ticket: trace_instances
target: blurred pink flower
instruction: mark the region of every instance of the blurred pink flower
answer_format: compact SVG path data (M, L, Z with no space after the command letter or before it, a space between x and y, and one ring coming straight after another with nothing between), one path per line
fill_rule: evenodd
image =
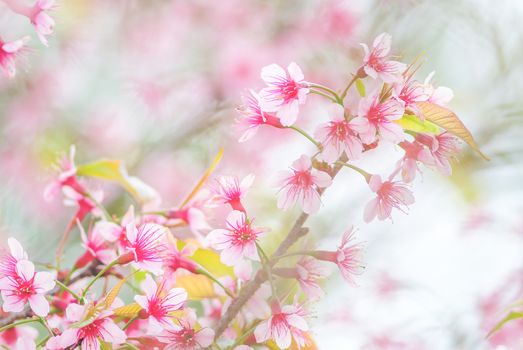
M352 127L351 123L345 120L343 107L337 104L334 104L330 113L331 121L320 125L316 130L314 136L323 145L323 150L321 155L323 160L329 163L334 163L344 151L348 158L352 160L360 158L363 151L363 146L361 141Z
M44 296L46 292L50 290L54 287L55 283L53 275L48 272L35 272L34 264L27 260L21 260L16 263L16 275L8 275L0 279L0 288L3 301L3 310L6 312L21 312L28 301L33 312L39 316L46 316L49 312L49 303Z
M319 191L320 188L325 188L331 185L332 181L331 177L325 172L313 169L310 158L303 154L298 160L294 161L290 170L280 172L277 183L281 188L278 197L278 208L285 210L294 204L298 202L304 212L311 214L315 212L319 209L321 202Z
M304 257L298 261L296 266L297 278L301 288L309 299L316 300L320 299L324 296L324 292L318 283L318 279L328 276L329 272L327 268L317 260L311 257Z
M249 174L240 181L236 176L221 176L217 178L215 184L212 188L214 194L213 199L216 202L223 204L228 204L235 210L246 212L241 202L241 200L245 195L247 191L251 186L255 178L253 174Z
M29 14L29 18L32 24L35 26L36 32L41 42L46 46L48 46L48 42L46 36L51 35L55 24L54 20L45 12L50 9L54 6L55 0L37 0L31 10Z
M452 173L452 167L449 161L459 153L458 143L458 139L446 131L437 135L432 135L423 133L419 133L416 138L417 141L427 146L430 153L434 159L437 169L445 175L450 176Z
M404 212L405 212L406 208L415 201L412 192L403 184L399 182L385 181L384 183L379 175L372 175L369 181L369 185L372 191L376 192L377 197L367 204L364 211L364 218L365 222L370 222L377 216L379 220L383 220L391 216L392 207Z
M358 117L354 118L351 122L353 130L357 131L362 141L367 144L374 142L376 138L376 133L378 133L379 137L393 143L397 143L405 139L405 135L401 126L393 122L404 115L404 109L401 103L393 99L388 100L384 102L380 102L379 92L375 92L367 97L360 100L358 111Z
M409 110L413 112L418 116L422 118L422 114L419 108L416 104L418 102L423 102L428 100L430 96L428 89L424 85L409 79L394 84L393 89L393 94L394 98L402 103L405 110Z
M16 73L15 63L17 58L24 48L24 47L29 40L29 37L25 37L16 41L8 42L4 42L0 37L0 67L8 77L13 78Z
M232 266L238 263L241 259L246 257L251 259L258 260L258 255L256 245L256 241L259 235L266 231L263 229L251 227L252 221L247 218L244 212L238 211L232 211L228 216L226 220L226 229L216 229L210 232L207 238L208 242L217 249L221 251L221 261L226 264Z
M65 197L64 200L64 204L67 206L77 206L77 211L75 214L75 219L81 221L90 213L96 216L100 216L103 214L97 206L96 202L100 203L103 198L103 192L99 191L94 191L92 195L93 200L87 195L83 193L77 192L74 188L67 186L63 186L62 190Z
M109 246L109 242L106 241L100 230L99 221L89 233L89 235L86 234L82 225L77 221L81 236L83 246L86 250L84 254L76 260L75 267L78 269L83 267L95 259L100 261L105 264L108 264L116 258L115 250Z
M436 88L430 83L435 73L433 70L427 77L424 82L427 92L429 96L428 101L442 106L446 106L454 96L453 92L450 88L446 87L440 86Z
M405 152L404 156L398 163L396 170L391 177L394 177L396 173L401 171L402 180L407 183L412 182L415 178L417 171L420 171L416 162L420 162L426 165L434 165L434 160L431 154L427 148L422 144L416 141L413 142L403 141L399 145Z
M379 78L386 83L394 83L401 79L400 76L406 68L406 65L400 62L389 60L389 53L391 49L391 36L387 33L382 33L376 37L373 43L373 47L370 51L366 44L361 44L365 52L363 69L365 73L375 79Z
M0 333L0 347L3 347L16 350L35 350L36 346L35 341L38 336L38 331L34 328L26 326L18 326L6 330Z
M146 275L145 281L141 284L141 288L145 291L145 295L136 295L134 299L143 309L140 316L149 319L148 334L156 334L162 331L163 329L174 326L170 313L177 310L181 309L187 299L187 292L182 288L165 289L162 283L159 287L150 275Z
M206 348L212 344L214 339L214 331L209 328L202 328L198 330L195 329L196 319L196 315L190 311L183 318L179 319L180 326L176 325L161 332L158 336L158 341L169 344L163 350L189 350Z
M197 273L198 265L188 258L188 257L193 255L197 248L197 247L189 243L185 244L185 246L180 250L178 250L176 242L172 243L174 244L170 244L168 249L166 250L164 260L164 265L167 270L173 273L181 268L193 273Z
M260 104L263 111L272 112L276 112L276 115L284 126L290 126L296 121L299 110L299 106L305 103L306 97L309 91L308 85L304 80L304 76L300 68L296 63L293 62L288 65L287 72L277 64L273 64L263 67L261 73L261 77L268 86L260 91L260 95L261 99Z

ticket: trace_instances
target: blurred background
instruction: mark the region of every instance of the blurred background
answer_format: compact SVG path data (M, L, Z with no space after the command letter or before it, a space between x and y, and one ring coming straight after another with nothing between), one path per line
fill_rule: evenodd
M358 228L358 239L365 242L365 272L357 278L358 287L347 285L335 272L325 286L327 295L320 303L311 305L313 337L320 349L523 349L523 322L514 321L490 339L485 336L513 302L523 299L523 103L523 2L519 0L393 0L373 1L251 0L194 1L158 0L59 0L51 15L57 23L47 49L33 35L14 80L0 77L0 236L3 244L9 235L17 237L36 261L50 261L62 232L75 209L65 209L59 198L50 203L43 200L43 189L55 174L53 164L75 144L78 164L104 157L123 159L130 173L141 178L162 196L161 208L178 205L221 147L226 151L217 173L244 176L253 172L257 178L247 204L259 224L273 229L265 244L286 232L298 213L277 211L272 176L303 153L313 153L307 141L279 130L261 130L253 140L239 146L239 133L234 123L241 94L248 88L260 89L259 71L265 64L297 62L304 71L306 79L340 89L359 66L363 55L359 42L369 43L384 30L393 35L393 52L408 64L421 54L425 63L418 73L420 81L435 70L435 83L453 88L455 97L450 106L466 124L491 162L485 162L466 147L456 164L450 179L428 169L416 181L413 188L417 201L406 216L396 212L391 221L363 224L362 207L373 196L359 176L344 172L326 193L322 210L309 223L312 233L308 243L331 249L337 246L343 232L352 225ZM0 4L0 36L10 41L33 32L28 22ZM388 174L401 154L379 149L361 166L374 173ZM306 129L326 118L321 100L313 95L298 124ZM114 212L122 214L131 200L116 186L104 186L106 205ZM71 257L82 249L71 243L66 254ZM210 219L211 227L223 219L218 215Z

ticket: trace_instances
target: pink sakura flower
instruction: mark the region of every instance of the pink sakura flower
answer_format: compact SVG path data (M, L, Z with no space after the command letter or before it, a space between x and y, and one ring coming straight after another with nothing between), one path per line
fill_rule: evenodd
M141 313L142 318L148 318L149 321L148 334L156 334L162 331L163 329L174 326L171 319L170 313L182 308L187 298L187 292L182 288L174 288L169 290L165 290L163 282L159 287L150 275L146 275L146 279L141 286L145 293L145 295L138 295L133 298L143 309Z
M157 275L163 274L162 264L164 258L165 248L162 241L167 231L166 227L157 224L149 223L142 224L138 229L133 223L127 225L126 230L126 236L127 240L126 249L128 252L119 257L119 263L124 264L132 262L139 268L149 271Z
M268 86L260 91L260 95L261 99L260 104L263 111L270 112L276 112L276 116L280 119L282 126L288 126L293 125L297 118L299 110L299 106L305 103L306 97L309 91L308 85L304 80L304 76L300 68L294 61L288 65L287 72L277 64L273 64L263 67L261 73L261 77Z
M0 276L9 276L16 277L17 273L16 268L16 264L20 261L24 260L28 260L28 256L19 242L15 238L11 237L8 240L9 253L2 251L0 258Z
M416 137L417 141L427 146L438 170L449 177L452 173L452 168L450 161L459 151L457 138L446 131L434 136L429 134L419 133Z
M240 183L239 178L232 176L222 176L217 179L216 184L213 188L214 196L213 200L222 204L229 204L233 210L236 210L246 212L241 202L247 191L251 186L254 180L254 174L250 174L243 178Z
M207 222L205 214L201 208L203 204L199 202L195 202L188 205L181 209L173 209L169 211L167 217L170 219L177 219L188 225L192 233L202 242L204 242L204 237L202 232L210 229L211 228Z
M90 198L87 194L78 192L71 187L65 186L61 188L65 196L64 201L64 205L69 206L77 206L77 211L75 215L75 219L81 221L91 212L94 216L100 216L103 214L97 206L95 202L101 202L103 198L103 191L94 191L91 195L93 199Z
M300 305L286 305L282 307L278 304L273 305L272 314L269 319L261 322L256 328L254 332L257 343L262 343L270 339L274 340L279 349L286 349L291 345L293 337L300 347L305 342L304 333L309 329L304 317L304 312Z
M400 125L394 123L394 120L400 119L404 113L404 109L401 103L393 99L390 99L384 102L380 102L379 93L374 93L365 98L361 99L358 108L358 117L354 118L351 122L353 129L358 132L361 139L365 144L369 144L375 141L377 133L382 138L393 143L397 143L405 139L405 135Z
M328 269L317 260L311 257L305 257L300 260L296 266L297 275L297 279L299 283L301 288L305 293L308 298L315 300L321 299L324 295L324 293L318 282L319 279L326 277L329 273Z
M404 149L405 153L404 157L398 162L396 173L401 171L402 179L405 183L409 183L413 181L416 175L416 173L419 169L417 163L420 162L426 165L434 165L434 160L431 154L427 148L422 144L416 141L413 142L403 141L398 145ZM395 177L394 173L391 177Z
M238 125L243 131L241 138L240 136L239 142L244 142L252 138L257 132L261 125L267 125L282 129L284 127L278 118L273 114L262 111L260 106L261 100L257 93L252 90L249 90L249 94L243 97L243 105L238 108L238 111L243 117L237 120Z
M329 163L333 163L345 152L349 159L352 160L360 158L363 151L363 145L356 132L352 127L351 123L345 120L343 107L337 104L332 107L330 115L331 121L327 123L320 125L314 134L316 139L321 142L323 147L322 156L323 160Z
M407 79L407 80L394 84L393 93L394 98L402 103L405 110L409 110L413 112L416 116L422 117L422 114L418 107L415 103L427 101L430 97L428 89L424 85L419 83L420 82L412 81Z
M76 261L75 266L78 269L83 267L95 259L96 259L105 264L108 264L116 258L116 252L109 245L102 234L99 229L100 225L95 225L87 236L82 225L77 221L83 243L82 245L86 250L84 254Z
M71 188L78 193L82 194L86 193L85 187L79 183L76 174L75 156L76 150L75 146L71 145L68 157L64 157L60 162L58 166L59 170L59 174L56 180L47 185L44 191L44 198L49 202L62 188L66 186Z
M351 228L344 233L341 243L336 252L328 251L317 251L314 253L314 257L320 260L329 261L337 265L344 279L351 284L355 284L354 275L361 273L362 265L360 258L362 251L362 247L361 243L353 244L354 236L355 229Z
M225 264L232 266L238 263L241 259L245 257L256 260L258 259L256 244L257 237L264 232L264 229L256 228L251 227L252 221L248 220L244 212L238 211L232 211L228 216L226 220L226 229L216 229L210 232L207 239L212 246L221 251L221 261Z
M38 331L34 328L26 326L18 326L6 330L0 333L0 347L8 349L19 350L35 350L36 346L35 341L38 336Z
M71 327L64 331L61 335L50 338L47 344L47 348L53 350L65 349L70 348L75 348L81 341L81 350L96 350L101 348L101 341L117 345L124 343L127 337L124 331L119 328L110 317L113 311L103 311L95 314L93 318L87 323L85 318L93 316L90 311L90 305L70 304L66 310L66 317L69 322L76 323L81 322L82 327Z
M48 272L35 272L34 264L27 260L21 260L16 263L15 274L7 275L0 279L0 288L3 301L3 310L6 312L21 312L28 301L33 312L39 316L46 316L49 312L49 304L44 295L56 285L52 274Z
M373 47L370 51L366 44L361 44L365 52L363 70L365 74L370 76L375 79L379 78L386 83L393 83L399 80L401 75L406 68L406 65L400 62L389 60L389 54L391 47L391 36L387 33L383 33L376 37L373 43Z
M365 222L370 222L377 216L380 221L390 217L392 209L395 208L406 213L407 206L415 202L412 192L408 189L406 185L399 182L387 181L383 182L379 175L372 175L369 180L369 185L372 191L373 191L377 194L376 198L369 202L366 206L364 212L364 218Z
M46 46L48 46L48 42L46 36L53 34L53 28L55 24L54 20L45 12L50 9L54 6L55 0L37 0L35 4L32 8L29 14L29 18L31 22L34 26L37 34L41 42Z
M188 312L183 318L179 319L179 324L171 328L167 328L158 335L158 341L168 344L163 350L193 350L206 348L212 344L214 340L214 331L209 328L202 328L198 330L195 329L196 321L196 315L192 312Z
M304 212L311 214L317 211L320 207L321 201L319 189L329 187L332 181L330 176L325 172L313 169L310 158L303 154L298 160L294 161L290 171L284 171L280 173L278 183L281 187L278 198L278 208L286 210L298 201Z
M198 248L191 244L187 244L180 250L178 250L176 242L169 245L169 249L166 250L164 258L164 267L172 273L176 272L179 269L184 269L192 273L198 273L198 265L188 258L194 254L197 249Z
M453 92L450 88L441 86L436 88L430 83L435 73L434 71L429 74L424 82L425 88L429 96L428 101L435 104L442 106L446 106L454 96Z
M18 55L21 53L29 39L27 36L23 38L15 41L9 42L4 42L0 37L0 67L8 77L13 78L16 73L15 63Z

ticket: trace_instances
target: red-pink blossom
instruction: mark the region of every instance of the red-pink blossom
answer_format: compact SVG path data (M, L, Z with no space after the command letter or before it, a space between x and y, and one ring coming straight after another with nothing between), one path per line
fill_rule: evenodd
M241 201L252 184L254 180L254 174L249 174L240 181L236 176L221 176L217 178L215 184L212 188L214 194L213 201L223 204L229 204L233 210L245 211L245 210Z
M13 78L16 73L16 68L15 66L17 58L24 48L24 47L29 40L28 36L24 38L10 42L4 42L0 37L0 67L8 77Z
M348 158L352 160L360 158L363 151L363 145L357 133L353 128L351 122L345 120L344 113L344 108L337 104L334 104L330 113L331 121L320 125L317 129L314 135L321 144L323 148L321 155L323 160L329 163L333 163L345 152Z
M8 349L19 350L35 350L36 348L35 340L37 339L39 333L36 329L31 327L25 326L18 326L3 331L0 335L0 347Z
M197 247L189 243L187 244L180 250L177 247L177 243L175 242L169 245L165 252L164 261L164 267L169 271L173 273L181 268L193 273L197 273L198 265L194 262L188 258L193 255L197 248Z
M382 33L375 38L371 51L366 44L361 44L365 52L363 69L365 73L375 79L379 78L386 83L393 83L397 81L401 78L401 75L406 68L406 65L400 62L389 59L389 54L391 47L391 36L387 33Z
M99 224L104 222L97 222L93 228L89 233L89 235L86 234L84 229L80 222L77 221L80 232L83 246L86 250L84 254L76 261L75 266L77 269L85 266L92 261L96 259L105 264L108 264L116 258L116 254L114 250L105 239L100 230L104 225L100 226Z
M175 288L167 290L162 282L159 287L150 275L146 275L146 279L141 285L146 295L138 295L133 298L143 309L142 313L149 321L148 334L156 334L162 331L163 329L174 326L170 314L172 312L181 309L187 299L187 292L182 288Z
M416 103L421 102L427 101L430 96L430 91L426 87L426 86L418 82L407 79L398 83L394 84L393 94L394 98L402 103L405 110L409 110L413 112L418 116L422 118L422 113Z
M5 251L1 250L0 261L0 276L4 277L7 276L11 276L15 277L17 273L16 270L16 264L20 261L24 260L28 260L28 255L24 250L21 244L13 237L9 237L8 240L9 253Z
M376 92L360 100L358 111L358 117L354 118L351 122L353 129L358 132L361 139L365 144L369 144L375 141L377 135L382 139L395 143L397 143L405 139L405 135L403 129L393 121L399 119L404 115L404 109L401 103L394 99L390 99L384 102L380 102L379 93Z
M299 111L299 106L305 103L306 97L309 91L308 84L304 80L304 76L301 69L295 62L289 64L286 72L280 65L273 64L263 67L261 73L261 77L268 86L260 91L260 104L263 111L270 112L276 112L276 116L280 119L282 125L287 126L294 124L297 118Z
M448 176L452 174L452 167L450 163L451 159L459 152L458 143L458 139L446 131L437 135L432 135L423 133L419 133L416 137L417 141L427 146L429 151L433 158L437 169L442 173Z
M46 46L48 46L48 42L46 36L51 35L55 24L54 20L45 12L49 10L54 6L55 0L37 0L36 2L30 11L29 16L28 16L32 24L34 25L37 35L42 43Z
M160 333L157 337L159 341L167 344L163 350L193 350L206 348L212 344L214 339L214 330L205 327L198 330L195 329L196 321L196 315L188 310L186 314L183 318L179 319L179 325L175 325L174 327L166 329Z
M126 226L126 236L127 240L126 249L129 251L120 257L120 264L132 262L138 267L159 275L163 273L162 265L164 257L165 249L163 242L167 229L161 225L150 223L143 224L137 229L133 222Z
M364 212L364 220L368 222L372 221L377 216L380 221L390 217L393 208L406 212L407 207L415 201L412 193L405 184L399 182L387 181L383 181L379 175L372 175L369 180L369 187L378 195L366 205Z
M325 188L331 185L332 181L331 177L325 172L313 169L310 158L303 154L298 160L294 161L290 170L280 172L277 184L281 187L278 198L278 207L285 210L289 208L293 205L298 202L304 212L311 214L317 211L321 204L321 200L319 192L319 188Z
M391 177L394 177L396 173L401 172L402 180L407 183L411 182L415 179L416 173L419 169L417 163L420 162L424 164L429 166L434 164L434 160L431 154L427 148L422 144L416 141L413 142L403 141L398 145L404 149L405 153L404 157L398 162L397 169Z
M77 206L77 211L75 214L75 220L82 221L90 212L95 216L101 216L102 214L101 210L98 208L96 203L100 203L103 198L103 191L95 191L90 195L78 192L74 188L67 186L63 186L62 190L65 197L64 200L64 205L69 206Z
M453 92L450 88L442 86L434 87L431 83L433 77L435 73L433 70L427 77L424 82L425 88L429 96L428 100L429 102L443 106L446 106L454 96Z
M324 295L324 292L320 286L318 280L327 276L328 276L328 269L316 259L309 257L304 257L298 261L296 266L297 278L301 288L303 290L307 297L313 300L321 299Z

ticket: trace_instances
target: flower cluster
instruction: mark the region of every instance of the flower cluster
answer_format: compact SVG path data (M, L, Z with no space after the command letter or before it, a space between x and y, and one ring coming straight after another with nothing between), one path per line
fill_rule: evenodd
M341 92L307 80L299 66L293 62L285 69L275 64L264 67L260 75L266 86L257 91L249 90L240 109L241 142L251 139L261 126L275 127L282 132L298 132L315 146L314 153L301 155L277 177L277 207L286 211L297 204L303 212L271 255L264 239L271 233L257 222L267 220L259 213L255 216L248 203L250 188L256 185L253 173L243 177L221 175L209 180L221 154L177 207L162 208L157 192L137 178L129 175L121 162L106 160L76 166L74 148L60 164L57 178L48 185L44 195L49 201L62 191L65 204L74 206L76 210L59 243L54 264L42 264L48 271L37 271L18 241L11 237L0 259L0 289L6 316L0 325L0 332L10 332L24 341L5 343L6 347L29 349L40 347L50 349L148 348L189 350L211 347L246 350L268 345L283 349L304 347L312 343L308 322L308 303L324 297L322 282L334 267L350 284L356 284L356 277L362 270L362 244L355 241L355 231L352 227L344 233L339 246L331 250L310 249L309 245L290 250L309 231L304 226L306 219L321 208L323 191L335 185L335 177L344 168L360 174L372 197L363 210L364 221L390 219L394 209L404 212L415 202L410 186L423 164L450 175L452 159L458 152L455 130L445 130L435 122L429 110L440 108L443 112L451 94L448 89L433 87L428 79L420 83L413 78L416 68L390 59L390 35L383 33L376 38L371 48L363 45L364 55L361 65ZM108 212L102 191L88 186L85 177L118 181L136 202L120 212ZM363 169L354 163L388 145L395 145L402 154L387 177ZM297 125L301 122L300 109L305 109L312 94L326 101L325 117L310 134ZM44 43L54 24L46 12L52 5L52 1L39 1L27 13ZM82 251L69 269L64 267L63 252L72 234L77 234L82 243ZM48 334L25 335L31 322L40 323ZM16 53L23 44L2 45L5 52ZM295 281L300 290L289 288L288 281ZM365 86L375 86L367 95ZM13 56L6 56L11 68Z

